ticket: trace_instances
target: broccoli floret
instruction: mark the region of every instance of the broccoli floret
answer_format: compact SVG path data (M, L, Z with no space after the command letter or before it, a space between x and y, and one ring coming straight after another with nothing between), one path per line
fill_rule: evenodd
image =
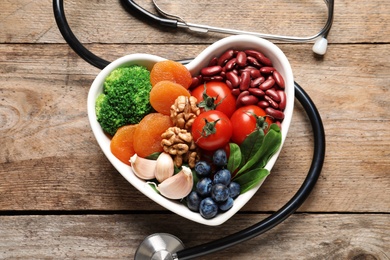
M137 65L133 65L131 66L118 68L111 72L109 76L105 80L103 88L103 93L98 96L95 103L95 108L98 121L104 131L111 135L114 135L119 127L128 124L137 124L144 116L153 110L149 101L149 94L152 87L150 81L150 73L145 67Z

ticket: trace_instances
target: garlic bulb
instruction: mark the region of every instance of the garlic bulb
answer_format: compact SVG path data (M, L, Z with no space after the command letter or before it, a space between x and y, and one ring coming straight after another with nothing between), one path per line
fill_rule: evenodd
M162 182L173 175L174 173L174 163L172 157L168 154L164 152L160 154L157 159L157 164L155 170L155 176L159 183L160 182L161 183Z
M192 172L190 168L185 166L182 166L182 170L178 173L177 174L170 177L158 185L157 188L162 195L167 198L172 199L181 199L187 196L191 191L193 187L193 177Z
M136 154L134 154L130 159L131 166L133 171L136 176L144 180L150 180L155 178L155 169L157 164L157 160L152 160L140 157Z

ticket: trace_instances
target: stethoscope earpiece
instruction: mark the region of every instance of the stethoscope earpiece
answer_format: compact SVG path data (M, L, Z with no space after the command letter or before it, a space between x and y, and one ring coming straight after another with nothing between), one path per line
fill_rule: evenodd
M326 38L324 37L319 37L315 42L312 49L314 53L318 54L319 55L325 55L325 54L327 50L328 42Z

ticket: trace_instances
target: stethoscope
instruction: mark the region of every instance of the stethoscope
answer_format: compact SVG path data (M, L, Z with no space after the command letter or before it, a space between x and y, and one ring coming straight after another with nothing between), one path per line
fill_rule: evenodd
M153 5L162 17L157 16L149 12L131 0L122 0L123 5L130 11L146 20L152 21L163 26L187 29L196 32L202 33L213 32L227 34L242 34L251 35L266 39L293 42L307 42L316 40L313 48L313 52L319 55L324 55L326 52L328 43L327 38L329 32L332 26L334 10L334 0L324 0L328 9L328 15L327 20L323 28L315 34L311 36L301 37L268 34L253 32L217 27L186 22L181 17L167 13L153 0Z
M313 189L318 179L321 172L325 157L325 133L321 117L315 105L311 99L301 86L295 82L295 95L297 99L303 107L308 117L312 127L313 134L314 148L311 166L304 181L299 189L296 193L283 207L258 223L251 226L238 232L217 240L189 248L185 248L181 240L171 234L159 233L148 236L140 245L136 252L135 259L166 259L179 260L191 259L213 253L227 248L253 238L271 229L285 220L301 206ZM317 39L313 49L317 54L325 55L327 42L326 38L332 25L334 0L324 0L328 8L328 20L323 29L314 36L306 37L298 37L282 36L254 33L213 27L202 25L187 23L178 17L170 15L164 12L156 5L157 10L170 18L157 16L149 12L130 0L120 0L128 10L136 13L145 19L151 19L161 25L178 28L186 28L197 31L210 31L234 34L249 34L273 40L279 40L303 42L311 41ZM98 57L83 46L76 37L71 30L66 19L63 4L63 0L53 0L53 6L56 22L62 35L71 48L82 58L89 63L97 68L102 69L107 66L110 62ZM183 64L190 60L182 60Z

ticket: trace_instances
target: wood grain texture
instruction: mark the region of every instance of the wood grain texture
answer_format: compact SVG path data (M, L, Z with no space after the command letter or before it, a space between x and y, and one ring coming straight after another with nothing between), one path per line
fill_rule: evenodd
M234 233L253 224L267 216L260 214L243 215L239 214L222 226L205 228L199 224L195 224L173 214L133 214L129 215L101 215L13 216L0 216L0 258L7 259L131 259L139 245L146 236L156 233L171 233L182 240L186 248L199 245ZM351 260L362 259L369 260L373 259L382 260L390 259L390 216L380 214L346 215L330 214L299 214L291 217L283 223L270 231L243 243L227 249L198 259L304 259L312 260L327 259L346 259Z
M254 224L279 208L290 199L299 188L310 166L312 152L312 131L302 107L296 101L292 123L285 145L271 174L257 193L240 212L225 224L218 227L205 227L172 214L145 197L128 183L111 165L100 150L89 126L86 108L88 88L99 71L77 56L66 44L58 30L52 11L52 1L1 0L0 8L0 259L131 259L140 242L148 235L157 232L169 232L181 238L188 248L235 232ZM328 54L321 58L311 54L312 44L277 43L290 60L296 80L315 102L323 119L327 141L325 164L319 180L309 198L292 217L262 236L202 259L352 259L390 259L390 75L390 32L387 28L390 20L390 2L382 0L364 1L337 0L335 4L334 26L329 36ZM214 34L205 35L152 26L131 16L125 12L119 2L94 0L90 1L64 0L68 20L75 34L92 52L110 61L129 53L150 53L170 59L192 58L224 35ZM229 1L229 6L223 1L178 1L158 0L159 5L165 10L179 15L190 22L272 33L307 35L316 32L326 20L324 1L279 0L275 1ZM139 4L155 13L150 0L138 0Z

